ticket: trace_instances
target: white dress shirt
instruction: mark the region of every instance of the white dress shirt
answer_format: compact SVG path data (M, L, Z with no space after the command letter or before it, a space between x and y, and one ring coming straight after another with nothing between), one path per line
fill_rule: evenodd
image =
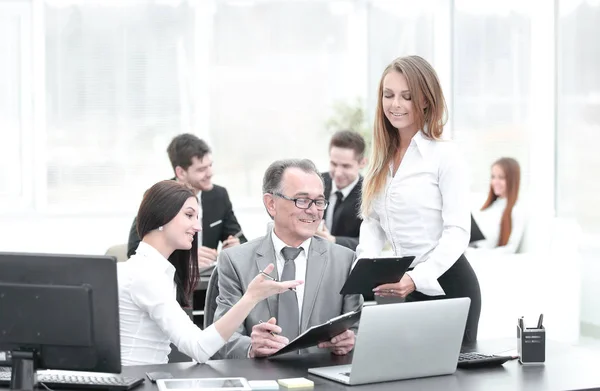
M526 220L525 213L519 202L515 203L511 215L512 222L511 225L511 233L508 241L505 246L497 246L500 234L501 219L507 204L506 198L497 198L489 207L482 211L474 211L473 215L476 222L486 239L474 243L477 248L488 249L498 253L516 253L520 244L525 230Z
M311 242L312 238L309 238L298 247L303 249L302 250L294 261L296 267L295 272L295 280L306 280L307 259L307 255ZM271 235L275 251L279 279L280 281L285 263L281 250L288 245L283 242L274 232ZM296 292L299 310L299 322L302 314L302 308L304 292L304 284L303 284L296 287Z
M417 291L430 296L445 294L437 279L449 269L465 251L468 245L470 236L470 220L468 172L462 156L452 141L437 141L426 139L419 130L413 138L395 175L392 176L392 166L389 172L385 187L374 200L370 214L362 222L356 258L379 257L386 239L390 242L396 256L416 256L412 264L413 270L406 273L412 278Z
M195 325L176 300L176 286L173 279L175 271L174 266L150 245L141 241L135 253L128 261L118 264L119 307L120 323L121 355L122 365L167 364L171 341L179 350L199 362L205 362L226 343L213 325L203 331Z
M356 179L350 184L343 189L338 189L332 177L332 187L329 198L329 204L326 210L325 221L325 225L330 232L332 228L333 214L337 200L337 196L335 193L339 190L342 194L345 200L354 188L360 179L360 175L357 175Z

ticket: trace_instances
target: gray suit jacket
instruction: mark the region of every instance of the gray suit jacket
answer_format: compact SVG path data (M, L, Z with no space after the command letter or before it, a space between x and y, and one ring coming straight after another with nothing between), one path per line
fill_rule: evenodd
M363 300L361 295L340 295L339 293L349 274L356 255L349 249L327 241L319 237L313 237L308 252L303 305L300 317L300 334L315 325L317 325L342 314L362 307ZM222 251L218 261L219 285L219 295L217 299L217 308L214 320L221 318L234 304L238 302L254 277L270 263L276 264L275 252L270 231L266 236ZM261 321L266 321L277 313L277 294L257 304L243 324L214 358L248 358L252 327ZM307 351L319 351L316 346Z

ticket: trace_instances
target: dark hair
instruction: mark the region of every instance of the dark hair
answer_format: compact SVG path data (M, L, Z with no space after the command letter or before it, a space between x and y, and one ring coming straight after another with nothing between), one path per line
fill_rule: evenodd
M177 166L178 166L186 170L192 165L192 158L195 157L202 160L207 153L211 153L211 149L206 142L194 135L188 133L184 133L174 137L167 148L167 152L174 171Z
M278 160L272 163L267 169L263 178L263 188L262 186L263 194L268 193L272 194L277 192L281 192L281 186L284 173L287 168L298 168L307 173L314 173L323 181L320 173L312 161L308 159L284 159L282 160Z
M366 145L363 136L356 132L351 130L342 130L335 132L331 139L329 147L329 151L333 147L348 149L352 149L355 153L356 160L361 160L364 156L365 149Z
M187 199L197 196L192 188L185 184L171 180L165 180L155 184L149 189L145 193L137 215L137 232L142 240L146 234L170 222L180 211ZM177 289L177 300L181 306L188 306L199 277L197 248L198 250L198 238L195 234L191 250L176 250L169 256L168 260L176 268L174 279Z
M500 230L500 234L497 246L504 246L508 243L512 230L512 211L518 198L520 183L520 165L514 158L504 157L499 159L492 164L492 167L497 165L501 168L504 174L506 185L506 195L507 203L501 219ZM494 192L490 183L488 197L480 210L484 210L490 207L491 205L498 197Z

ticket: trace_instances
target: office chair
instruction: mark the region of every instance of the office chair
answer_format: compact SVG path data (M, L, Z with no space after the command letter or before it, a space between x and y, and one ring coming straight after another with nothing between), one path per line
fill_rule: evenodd
M219 294L218 283L218 271L217 267L215 267L210 277L207 289L205 302L204 309L204 313L203 328L205 329L210 326L213 322L215 313L217 308L217 304L216 299Z
M127 260L128 259L127 254L127 243L123 244L120 244L112 246L106 251L105 255L114 256L117 260L117 262L122 262Z

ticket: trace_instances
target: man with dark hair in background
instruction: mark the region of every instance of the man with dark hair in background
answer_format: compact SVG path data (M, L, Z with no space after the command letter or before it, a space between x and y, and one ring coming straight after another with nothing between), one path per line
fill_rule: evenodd
M359 215L361 198L362 178L359 171L366 165L365 149L366 145L363 137L356 132L348 130L337 131L332 137L329 146L330 168L328 173L322 173L325 186L324 193L329 205L324 217L324 223L316 234L330 241L349 248L355 251L358 244L359 233L362 220Z
M167 148L167 152L175 174L174 180L188 184L197 192L200 208L199 213L202 229L198 234L199 243L198 248L198 261L200 269L210 267L216 262L218 242L222 242L222 249L234 246L247 241L236 218L226 189L212 183L213 169L213 161L210 148L204 141L192 134L180 134L173 139ZM130 231L128 243L128 257L134 254L140 241L136 228L135 218Z

